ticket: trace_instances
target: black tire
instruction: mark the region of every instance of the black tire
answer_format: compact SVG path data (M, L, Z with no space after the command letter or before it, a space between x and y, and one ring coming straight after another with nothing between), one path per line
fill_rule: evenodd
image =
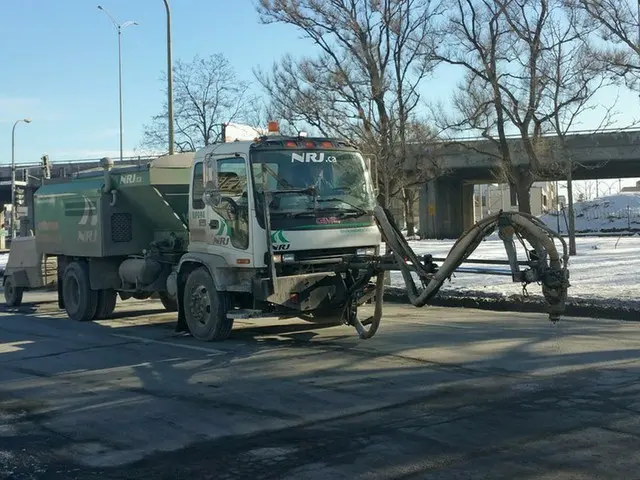
M129 299L132 298L132 297L131 293L128 292L124 292L120 291L119 293L120 299L124 301Z
M229 299L226 293L217 291L213 280L206 269L200 267L189 274L184 290L184 304L185 316L189 331L194 338L203 341L220 341L228 338L232 329L233 319L227 318Z
M165 309L169 312L176 312L178 309L177 297L172 297L167 291L162 291L157 293Z
M115 309L118 295L116 291L111 289L106 289L98 291L98 297L96 313L94 319L104 319L108 317L112 314Z
M70 319L77 321L91 321L95 317L98 304L98 291L91 290L89 280L88 267L85 263L73 262L66 267L63 277L63 293L65 309Z
M7 276L4 280L4 294L5 302L8 307L18 307L22 304L23 296L23 288L15 286L14 282L11 276Z
M153 292L135 292L137 293L133 293L132 296L134 299L141 300L145 300L151 297L151 296Z

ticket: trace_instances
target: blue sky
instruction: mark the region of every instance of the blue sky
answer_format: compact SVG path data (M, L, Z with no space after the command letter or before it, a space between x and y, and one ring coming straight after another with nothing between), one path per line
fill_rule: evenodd
M3 4L3 20L0 26L0 63L3 73L0 77L0 163L11 162L11 125L19 118L32 117L30 125L20 124L16 130L16 162L37 162L43 153L48 153L52 161L118 155L119 141L117 54L117 37L115 29L106 15L96 8L101 3L118 21L135 20L140 24L123 30L124 155L135 153L141 139L143 126L155 114L159 113L164 96L161 75L166 66L166 18L163 0L20 0ZM290 26L260 24L253 0L171 0L173 53L174 60L222 52L227 56L241 78L255 82L252 69L258 66L267 67L284 53L300 55L312 50L312 45ZM424 97L432 100L449 98L456 73L448 68L439 71L423 87ZM622 90L620 100L621 126L640 110L639 95ZM579 128L594 128L599 122L597 110ZM605 102L616 94L610 91L601 93L598 101Z
M140 24L124 29L122 35L124 138L125 156L139 145L143 126L155 114L159 113L164 96L161 75L166 69L166 18L163 0L20 0L3 4L3 21L0 27L0 60L3 73L0 77L0 140L0 163L10 162L11 146L11 125L19 118L32 117L31 125L19 124L16 130L16 162L37 161L43 153L48 153L52 161L117 154L119 147L117 36L115 28L106 15L96 8L99 3L118 21L135 20ZM285 26L260 24L252 0L171 0L173 60L223 52L243 79L254 80L252 68L259 65L268 66L283 53L304 53L306 43L295 30Z

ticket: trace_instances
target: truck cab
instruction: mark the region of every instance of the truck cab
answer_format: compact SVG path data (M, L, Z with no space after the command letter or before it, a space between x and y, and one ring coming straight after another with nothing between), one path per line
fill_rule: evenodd
M361 153L352 145L341 140L300 136L267 135L250 141L238 141L211 145L196 153L191 174L188 252L179 266L180 285L186 285L188 274L195 268L205 269L212 279L216 290L245 314L250 310L286 315L307 315L319 319L340 318L344 289L343 271L354 256L377 255L382 238L374 217L375 197L371 177Z

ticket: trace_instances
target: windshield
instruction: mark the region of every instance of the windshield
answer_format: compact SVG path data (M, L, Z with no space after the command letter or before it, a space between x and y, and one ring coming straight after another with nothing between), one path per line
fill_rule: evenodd
M263 198L262 193L265 187L271 194L270 210L272 219L283 218L309 218L330 221L371 215L374 205L374 196L371 182L361 155L353 151L319 150L280 150L254 152L251 159L254 184L257 198Z

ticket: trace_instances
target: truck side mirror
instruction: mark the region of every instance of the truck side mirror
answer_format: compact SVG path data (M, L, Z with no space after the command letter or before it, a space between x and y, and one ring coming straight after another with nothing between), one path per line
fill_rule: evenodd
M207 181L205 185L203 196L203 200L205 204L209 206L214 207L218 206L221 202L222 196L216 184L212 181Z

